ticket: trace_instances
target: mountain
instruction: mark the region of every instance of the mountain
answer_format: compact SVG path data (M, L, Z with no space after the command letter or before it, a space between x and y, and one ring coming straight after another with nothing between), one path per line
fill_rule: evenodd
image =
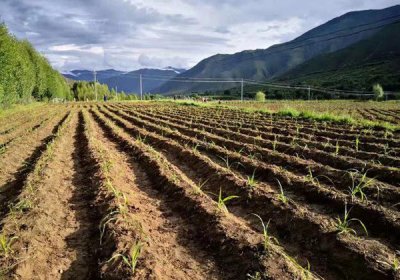
M154 90L170 79L185 71L184 69L180 69L171 67L168 67L163 69L141 69L133 71L112 77L107 79L101 80L101 82L107 84L110 88L114 88L118 87L118 91L123 91L129 93L140 93L140 87L139 78L142 74L143 93L151 93L155 92Z
M67 78L74 80L89 81L93 81L94 79L94 75L93 71L87 70L72 70L72 71L68 73L67 73L62 74ZM105 70L101 70L96 72L96 79L101 82L103 80L116 76L126 73L124 72L112 69L107 69Z
M270 80L279 76L308 60L320 55L335 52L372 36L388 24L398 21L400 17L400 5L380 10L371 10L351 12L336 18L303 34L299 37L289 42L272 46L267 49L248 50L229 55L227 54L218 54L205 59L192 68L177 76L177 78L226 78L264 80ZM163 93L170 92L187 92L226 88L235 86L231 84L203 83L182 83L171 81L166 83L156 90Z
M183 72L186 70L169 66L161 69L151 69L149 68L141 69L129 72L125 72L112 69L102 70L96 72L96 77L99 82L108 85L110 89L118 87L118 91L123 91L129 93L140 93L139 76L142 73L143 88L143 92L146 93L150 92L153 93L155 88L160 87L165 82ZM87 70L72 70L71 72L62 74L68 79L82 81L93 81L94 77L93 71Z
M398 22L387 26L369 38L361 41L341 50L332 53L320 55L303 63L279 77L277 80L284 81L289 81L292 83L302 83L331 88L336 88L348 90L356 88L362 90L371 90L373 83L380 83L386 90L393 91L398 90L400 86L400 22Z

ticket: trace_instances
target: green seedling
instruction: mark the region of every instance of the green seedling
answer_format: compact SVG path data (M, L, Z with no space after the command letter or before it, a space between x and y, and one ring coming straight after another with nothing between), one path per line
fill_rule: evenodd
M264 244L264 249L267 253L271 245L271 242L273 242L277 244L279 244L278 240L274 237L269 234L268 229L270 221L269 219L266 225L262 218L258 215L253 213L252 215L253 215L259 219L262 225L263 230Z
M118 219L117 215L119 214L119 211L117 210L113 211L112 211L105 216L103 218L100 222L99 226L100 236L100 245L102 245L105 232L107 225L112 222L117 220Z
M384 146L384 155L388 155L390 151L388 143L387 142Z
M203 190L202 190L204 186L205 186L209 179L208 179L203 182L200 181L199 184L195 184L193 187L196 194L203 194Z
M228 202L230 200L237 198L239 198L239 196L236 196L234 195L223 198L222 195L222 188L220 188L218 199L218 209L224 213L228 213L229 212L226 206L226 202Z
M286 204L288 203L288 199L284 192L283 188L279 180L277 179L276 179L279 185L280 189L280 194L278 195L278 199L282 201L285 205Z
M14 236L10 238L8 237L4 234L0 234L0 256L2 256L6 258L12 253L12 251L11 247L15 240L19 238L16 236Z
M310 279L312 275L311 270L311 266L308 260L307 261L307 267L305 268L299 264L297 260L294 258L286 254L284 254L285 258L291 262L297 269L301 271L301 272L304 277L304 279Z
M314 178L311 167L308 167L308 173L306 177L306 179L312 183L315 183L316 178Z
M262 280L262 277L260 272L256 272L253 274L247 274L247 279L250 280Z
M362 202L367 201L367 197L364 191L364 189L369 188L367 187L373 186L374 180L373 178L368 179L367 176L367 172L365 172L357 184L355 176L356 172L350 172L350 173L352 180L352 186L349 188L351 197L352 197L352 201L358 196L359 196ZM378 194L378 198L379 196L379 187L377 185Z
M400 261L396 258L394 258L392 266L393 271L396 272L400 270Z
M253 188L257 186L257 181L255 179L255 171L257 170L254 170L252 176L247 176L247 186L251 188Z
M352 234L357 235L357 233L354 229L350 227L350 224L353 222L358 222L362 227L367 235L368 235L367 229L362 221L356 218L350 218L349 213L350 215L351 208L348 212L347 209L347 204L345 204L345 211L343 219L342 219L339 217L336 218L337 224L336 222L336 227L338 231L338 234L348 233Z
M329 146L330 144L330 139L328 139L327 142L324 143L323 146L325 148Z
M227 154L226 157L219 156L220 159L224 162L227 169L230 170L231 170L231 168L233 164L234 163L230 163L229 157Z
M108 262L112 261L118 258L122 258L123 262L128 266L133 275L135 274L137 263L140 256L143 245L140 240L137 240L131 247L128 253L129 254L116 254L109 259Z
M278 140L277 142L277 137L278 136L274 135L274 140L272 144L273 151L275 152L276 150L277 144Z
M18 203L9 205L10 211L15 213L17 212L22 213L28 210L33 208L33 203L30 199L26 198L27 199L21 199Z
M145 143L147 136L147 135L144 137L140 136L142 135L140 134L136 137L136 141L139 143Z
M201 144L197 143L192 147L192 151L195 153L198 152L198 148L200 145Z
M357 136L355 142L355 146L357 153L359 150L359 145L360 143L359 136Z
M335 151L335 155L338 156L339 154L339 150L340 148L339 143L340 142L336 141Z

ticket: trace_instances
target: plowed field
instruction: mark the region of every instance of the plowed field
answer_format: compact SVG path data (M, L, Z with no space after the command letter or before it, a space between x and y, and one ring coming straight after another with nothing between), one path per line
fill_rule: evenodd
M169 103L89 103L39 106L0 119L0 279L11 279L379 279L400 279L400 131L364 127L227 108L187 106ZM370 110L357 112L373 120L383 120L398 124L398 110Z

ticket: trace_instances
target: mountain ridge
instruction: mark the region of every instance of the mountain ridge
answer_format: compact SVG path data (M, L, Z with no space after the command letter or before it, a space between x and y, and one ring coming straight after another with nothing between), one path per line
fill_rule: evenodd
M296 38L288 42L274 45L266 49L246 50L232 54L217 54L202 60L196 65L182 74L178 75L177 78L230 78L235 79L242 78L258 80L270 80L283 74L287 71L316 56L322 54L330 53L347 47L371 36L383 28L383 23L390 23L400 17L400 5L396 5L391 7L379 10L369 10L348 12L308 31ZM171 81L164 84L157 90L163 93L174 92L181 92L202 91L210 89L219 89L232 87L230 84L219 85L202 83L198 84L187 83L183 84ZM307 42L307 44L300 45L303 42ZM349 28L354 29L349 33ZM330 38L329 36L338 38Z

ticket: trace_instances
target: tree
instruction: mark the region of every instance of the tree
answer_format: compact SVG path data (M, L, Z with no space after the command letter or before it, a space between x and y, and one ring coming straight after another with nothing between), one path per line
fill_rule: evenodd
M16 38L9 33L7 28L4 24L0 24L0 83L2 90L0 97L0 106L7 106L14 103L30 102L32 99L43 100L49 100L56 97L64 99L70 98L70 89L64 78L60 73L53 69L47 60L39 53L35 50L29 42L25 40L21 41Z
M381 85L380 84L376 84L374 85L373 86L373 90L375 97L376 101L380 101L383 100L384 96L384 91Z
M258 91L255 96L255 100L259 102L265 102L265 93L261 91Z

